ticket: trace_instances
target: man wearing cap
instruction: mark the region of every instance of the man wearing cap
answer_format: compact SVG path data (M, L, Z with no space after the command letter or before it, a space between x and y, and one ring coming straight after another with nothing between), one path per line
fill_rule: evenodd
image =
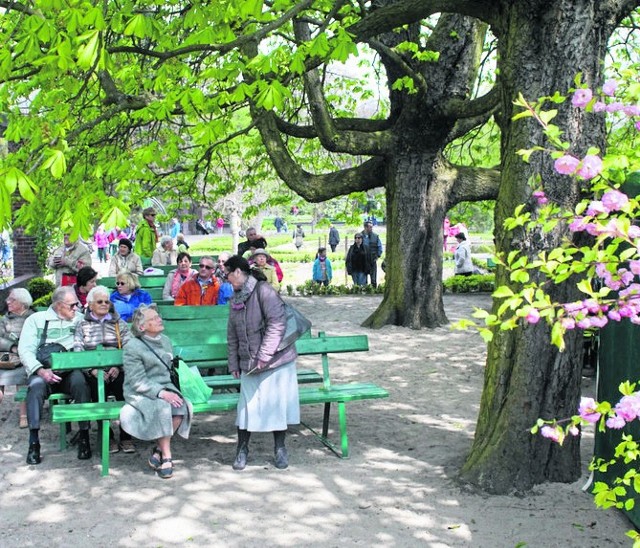
M143 219L138 226L136 232L134 251L142 258L146 258L151 259L156 248L158 237L157 231L155 223L156 211L151 206L142 211Z
M381 257L382 253L382 244L378 235L373 232L373 223L370 219L364 222L363 243L369 250L370 262L370 268L369 275L371 279L371 284L373 287L377 287L377 259Z
M265 276L269 284L274 288L276 292L280 292L280 284L274 267L267 263L270 257L264 249L256 249L251 256L249 261L253 268L262 272Z
M212 257L207 256L203 256L200 260L198 271L198 275L185 282L179 289L173 304L178 306L185 305L197 306L200 305L214 305L218 304L218 296L220 284L218 280L214 275L215 269L215 263Z
M108 272L109 276L115 276L122 272L127 271L139 275L143 275L143 267L140 257L132 251L133 245L131 241L127 238L121 238L119 241L118 252L112 256Z

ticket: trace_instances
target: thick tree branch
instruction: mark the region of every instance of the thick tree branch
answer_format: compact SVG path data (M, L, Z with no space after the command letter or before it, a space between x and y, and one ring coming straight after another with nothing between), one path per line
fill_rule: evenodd
M368 41L371 48L385 56L388 61L392 61L402 71L408 76L411 77L419 91L423 94L428 93L428 86L423 76L419 73L413 70L409 64L397 53L392 49L388 47L378 40L373 39Z
M387 119L342 118L333 119L333 123L337 129L341 131L376 132L381 132L390 128L393 124ZM277 117L276 122L278 129L282 132L290 136L300 138L317 138L318 136L316 129L313 125L300 125L289 122Z
M356 167L325 174L312 174L301 168L291 156L284 143L275 122L275 116L269 112L254 112L253 115L268 154L279 177L294 191L309 202L316 203L353 192L369 190L380 186L380 177L383 172L385 162L384 158L373 158Z
M438 12L453 13L474 17L489 24L494 26L498 19L497 10L500 4L494 0L403 0L405 1L394 2L384 7L377 9L350 27L348 31L356 36L358 41L364 41L407 24L414 23Z
M442 158L435 170L438 181L445 183L450 190L447 194L447 209L463 201L497 200L500 183L501 173L498 169L457 166Z

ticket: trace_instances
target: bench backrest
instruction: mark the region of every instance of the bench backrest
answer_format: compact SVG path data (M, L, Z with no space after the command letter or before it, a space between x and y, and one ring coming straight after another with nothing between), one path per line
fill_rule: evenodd
M183 320L181 321L168 321L164 322L164 334L169 337L174 345L192 345L218 343L227 343L227 333L226 320L215 321L189 320Z
M229 315L229 305L190 306L158 305L158 311L163 320L203 320L201 321L227 319Z
M163 288L166 281L166 275L154 275L152 276L139 276L138 278L140 285L143 289L152 288ZM116 277L103 277L98 280L99 284L107 287L112 289L116 289Z

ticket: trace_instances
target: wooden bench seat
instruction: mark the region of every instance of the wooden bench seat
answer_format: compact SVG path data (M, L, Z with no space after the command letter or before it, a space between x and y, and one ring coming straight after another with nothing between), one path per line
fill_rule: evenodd
M226 324L229 314L229 305L223 305L195 306L157 305L158 312L164 321L171 320L179 321L180 320L197 320L205 322L209 320L217 320L224 319Z

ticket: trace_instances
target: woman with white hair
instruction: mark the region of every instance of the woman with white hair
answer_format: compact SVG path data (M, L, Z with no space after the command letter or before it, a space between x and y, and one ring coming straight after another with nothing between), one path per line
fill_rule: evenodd
M174 357L171 341L162 333L164 326L155 306L141 305L133 314L131 329L132 338L125 344L123 354L124 376L124 394L125 404L120 413L120 425L132 435L141 440L157 440L148 460L149 466L156 471L160 478L165 479L172 477L173 469L171 447L171 438L176 432L184 438L188 438L191 423L192 409L190 402L183 397L179 390L171 381L170 371Z
M31 308L33 300L28 290L21 288L11 290L6 300L8 312L4 317L0 318L0 350L2 361L8 365L0 370L0 403L3 399L5 386L18 386L26 384L27 378L26 372L18 358L18 341L24 322L33 312ZM20 403L20 428L27 428L26 401Z
M154 251L151 260L151 265L156 266L171 265L176 264L177 258L177 252L174 248L173 240L169 235L163 235L160 240L160 248Z

